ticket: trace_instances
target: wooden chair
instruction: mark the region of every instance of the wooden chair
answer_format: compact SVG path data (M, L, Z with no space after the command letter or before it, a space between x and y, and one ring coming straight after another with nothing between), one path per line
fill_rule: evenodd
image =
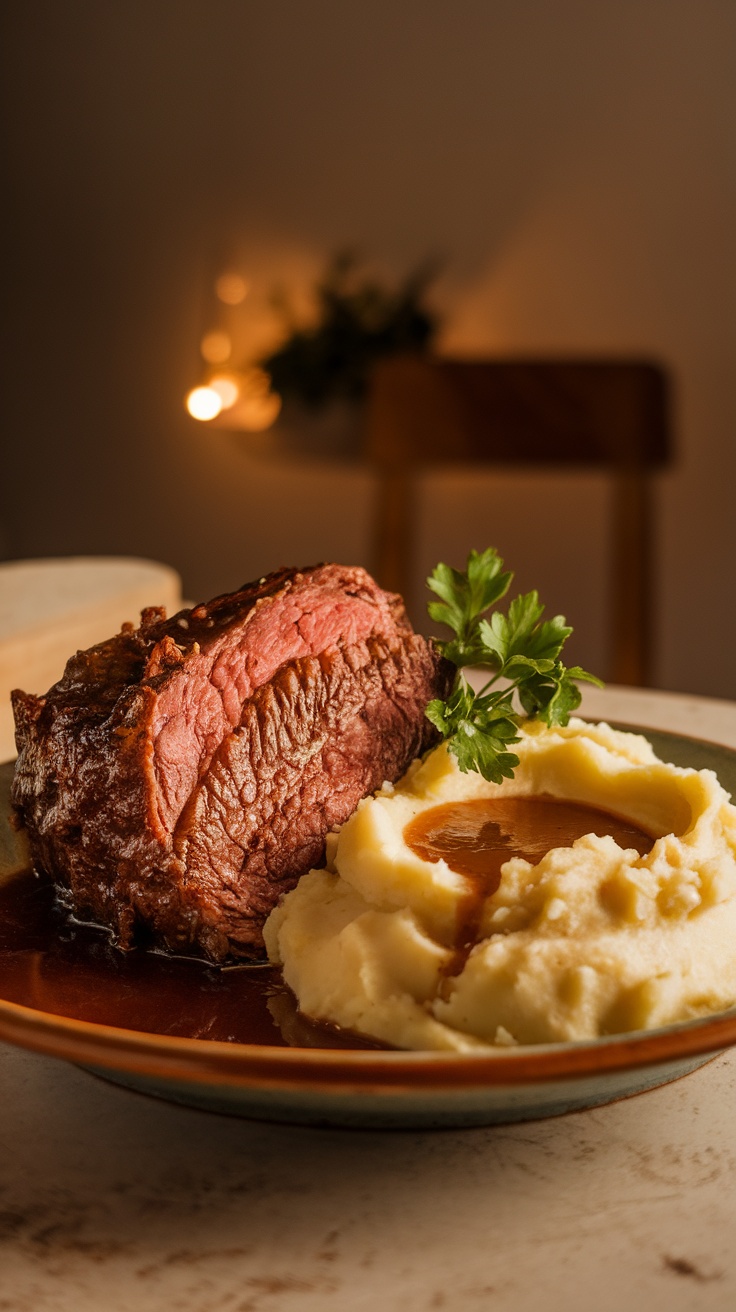
M407 588L412 530L412 480L419 469L434 466L484 464L520 469L605 468L613 479L611 614L612 681L645 686L650 677L653 604L653 530L652 473L670 460L667 380L661 368L645 362L590 360L527 360L459 361L417 356L390 359L376 366L369 402L364 454L379 471L380 489L376 527L376 574L382 585L402 592Z

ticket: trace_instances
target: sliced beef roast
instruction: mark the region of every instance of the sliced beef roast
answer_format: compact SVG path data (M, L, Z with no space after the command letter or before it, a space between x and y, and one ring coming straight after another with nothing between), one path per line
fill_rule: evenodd
M429 698L446 694L452 670L410 626L400 597L383 592L363 569L326 565L297 571L285 570L167 620L162 610L144 611L138 631L128 624L115 638L71 657L61 680L43 697L14 692L18 760L12 797L28 830L35 862L64 887L76 916L110 925L124 947L143 938L177 951L203 953L215 961L260 954L263 922L280 895L323 858L327 831L346 820L360 799L387 780L395 781L436 736L423 712Z

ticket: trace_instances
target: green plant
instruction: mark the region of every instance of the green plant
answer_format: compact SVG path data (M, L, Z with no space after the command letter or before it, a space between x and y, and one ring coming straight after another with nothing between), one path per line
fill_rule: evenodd
M394 290L363 271L360 259L353 252L341 252L333 258L314 290L317 313L316 321L309 329L296 325L287 300L283 295L276 301L288 327L288 337L278 349L260 363L270 376L273 389L286 400L295 399L316 409L337 398L360 402L366 392L371 370L377 359L399 353L428 351L439 322L425 303L426 290L438 271L435 263L428 263L411 272Z
M565 667L559 656L573 630L561 615L543 621L544 608L534 590L511 601L506 615L495 609L485 618L498 601L505 596L514 575L503 572L503 562L494 547L479 553L471 549L464 573L440 562L426 582L440 600L428 604L429 617L447 627L456 635L450 640L436 643L442 653L458 669L448 700L431 700L425 711L456 757L461 771L477 770L486 780L501 784L503 777L512 778L520 758L507 747L521 740L518 729L521 719L513 703L516 694L526 717L540 719L549 726L566 725L572 712L581 704L580 681L602 686L598 679L577 666ZM483 666L489 675L479 693L473 690L462 673L464 666Z

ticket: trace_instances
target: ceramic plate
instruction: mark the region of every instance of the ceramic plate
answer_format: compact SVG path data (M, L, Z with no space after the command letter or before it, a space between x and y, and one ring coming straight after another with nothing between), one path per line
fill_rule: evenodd
M55 999L52 1007L38 1004L38 994L32 991L24 1001L7 989L0 993L0 1039L77 1063L106 1078L145 1093L218 1112L291 1123L376 1127L430 1127L490 1124L545 1117L600 1104L637 1093L685 1075L736 1042L736 1009L658 1030L608 1037L591 1042L520 1047L477 1056L309 1046L284 1046L283 1034L270 1043L261 1023L250 1040L246 1025L237 1042L189 1037L79 1019L72 1004ZM641 728L660 756L674 764L713 769L726 789L736 795L736 752L713 743ZM299 1043L299 1031L283 1030Z

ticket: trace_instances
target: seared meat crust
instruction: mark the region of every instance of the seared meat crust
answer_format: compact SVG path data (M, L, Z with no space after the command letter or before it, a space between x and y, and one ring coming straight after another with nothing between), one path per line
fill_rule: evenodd
M60 884L78 917L110 925L122 947L146 940L216 960L257 956L262 950L262 924L278 897L324 857L326 834L350 815L361 798L388 780L393 781L437 738L423 711L429 698L446 695L453 671L424 639L412 632L400 598L382 591L362 569L327 565L301 570L284 570L167 620L159 610L145 611L138 630L129 625L112 639L70 659L62 679L42 698L18 691L13 694L18 752L13 798L30 837L34 861Z

